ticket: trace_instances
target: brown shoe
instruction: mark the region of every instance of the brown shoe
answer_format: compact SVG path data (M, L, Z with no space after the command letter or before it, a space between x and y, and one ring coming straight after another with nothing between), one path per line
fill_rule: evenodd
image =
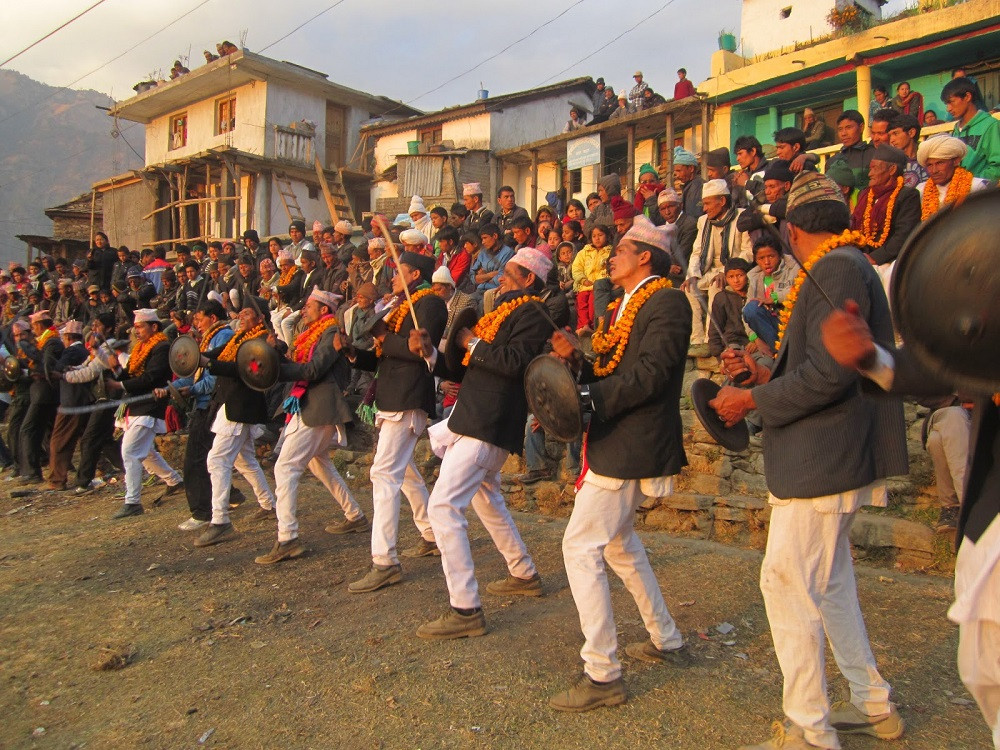
M380 566L373 564L365 576L349 585L347 590L351 593L368 593L401 582L402 578L400 565Z
M259 509L252 514L249 520L254 523L259 522L276 520L276 512L275 508L268 508L258 507Z
M552 696L549 701L550 707L556 710L568 712L585 712L603 706L613 706L622 704L626 701L627 697L623 681L621 677L607 683L596 683L584 673L577 682L569 689Z
M773 737L769 740L760 744L740 746L739 750L822 750L817 746L813 745L806 740L802 729L789 720L783 722L772 722Z
M626 646L625 653L632 658L651 663L672 665L678 667L688 667L691 663L691 655L686 643L675 649L665 650L658 649L650 640L633 643Z
M274 564L287 559L293 559L302 556L307 550L297 538L284 542L276 542L269 553L259 556L255 558L255 563L265 565Z
M340 535L351 533L367 531L371 528L370 521L363 515L353 520L345 520L340 522L331 524L325 527L325 531L331 534Z
M451 608L446 614L419 627L416 632L418 637L430 640L445 640L481 636L487 633L485 617L481 610L469 615L464 615Z
M210 524L203 532L192 544L196 547L205 547L235 539L238 535L231 523L223 524Z
M531 578L525 579L509 575L504 579L489 583L485 588L488 593L499 596L517 596L540 597L545 596L541 583L540 575L536 573Z
M400 554L404 557L415 558L427 556L440 556L441 554L437 546L435 541L429 541L421 538L419 542L414 546L404 550Z

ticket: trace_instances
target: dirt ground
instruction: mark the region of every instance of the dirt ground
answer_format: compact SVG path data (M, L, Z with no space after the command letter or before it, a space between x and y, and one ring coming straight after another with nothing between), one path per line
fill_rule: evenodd
M582 637L561 561L560 540L566 522L527 514L514 515L545 581L546 598L515 601L483 597L490 633L485 637L444 643L424 642L413 635L417 625L444 612L448 599L438 557L404 561L404 583L374 594L352 595L345 588L368 566L368 535L330 536L322 528L340 513L311 477L300 499L301 532L311 554L267 568L252 562L274 542L274 527L244 523L254 508L234 510L239 540L199 551L176 525L188 516L183 498L175 498L137 518L109 520L117 504L108 491L79 499L57 493L13 500L0 491L0 748L635 748L729 748L768 737L770 721L780 716L780 677L757 584L760 553L655 533L642 534L669 605L697 658L687 671L625 661L628 704L570 716L549 710L546 698L577 678ZM951 581L858 565L860 595L875 653L909 727L893 748L988 748L988 732L955 672L956 628L945 619ZM505 574L502 560L475 519L470 526L480 585ZM621 645L645 635L631 598L611 576ZM851 750L889 746L867 737L844 737L843 746ZM406 509L401 522L401 547L417 540ZM829 667L832 699L845 698L845 682ZM354 479L358 501L370 512L370 484ZM128 658L121 669L96 670L94 666ZM736 629L724 636L716 628L726 622Z

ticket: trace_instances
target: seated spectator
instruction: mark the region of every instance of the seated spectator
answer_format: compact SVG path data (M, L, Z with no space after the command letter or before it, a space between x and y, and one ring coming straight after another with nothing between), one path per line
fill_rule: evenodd
M804 108L802 118L802 131L804 135L805 144L802 150L808 150L820 148L832 145L833 141L833 135L832 131L823 119L817 117L811 108ZM784 158L779 155L779 158Z
M478 249L478 236L471 232L461 237L458 231L451 227L445 227L438 235L440 250L436 266L448 268L457 289L465 292L471 290L469 276L473 255Z
M594 114L589 124L592 125L607 121L611 115L618 107L618 100L612 87L606 87L602 93L600 101L596 103Z
M430 224L425 232L428 236L429 240L434 248L435 256L440 252L437 245L437 235L448 223L448 210L440 206L435 206L429 210L428 217Z
M561 236L560 241L566 241L573 244L575 251L579 252L585 244L584 231L579 222L574 219L563 224L561 231Z
M611 113L608 118L609 121L618 119L626 116L632 114L635 110L629 103L626 95L623 93L618 96L617 103L617 107Z
M687 72L685 68L681 68L677 70L678 81L675 85L673 97L674 100L682 99L696 95L696 91L692 82L687 79Z
M763 154L763 146L755 136L743 135L736 139L734 146L736 161L742 169L734 175L734 184L741 188L746 188L751 179L763 180L764 172L769 163Z
M920 222L920 197L916 189L904 187L902 175L907 163L907 157L903 152L885 144L874 149L869 172L870 182L859 194L857 205L852 214L852 229L863 233L866 239L859 247L874 265L878 267L885 281L889 270L887 266L894 262L905 241Z
M563 242L562 229L551 228L546 236L546 242L550 248L556 247ZM571 242L574 246L574 250L576 251L576 247L575 243Z
M825 174L829 177L840 187L845 201L852 210L856 200L854 172L849 168L846 162L841 161L828 164Z
M755 242L753 249L755 265L748 273L747 301L741 315L752 332L751 340L759 338L773 353L778 335L779 314L798 273L798 264L789 256L784 254L775 238L771 236L764 236Z
M703 214L702 203L702 194L704 182L699 170L697 157L690 151L680 146L676 146L673 155L673 169L674 189L680 193L682 201L682 208L685 213L697 219ZM679 188L676 183L680 184Z
M911 90L910 84L904 81L897 85L897 93L891 102L891 107L897 112L913 116L919 122L922 120L924 103L923 96L918 92Z
M633 112L639 111L644 107L643 92L648 88L648 84L644 82L642 71L638 70L633 75L635 84L630 91L628 97L628 102Z
M469 211L463 203L454 203L450 209L448 221L449 224L461 232L464 227Z
M923 126L929 126L936 125L940 123L938 116L935 110L931 109L927 109L924 113L923 122Z
M208 50L204 50L203 52L205 59L206 63L210 63L221 58L217 55Z
M940 135L925 140L917 150L917 159L928 175L927 180L918 184L917 190L921 197L921 219L925 220L929 218L941 208L947 205L956 205L965 199L971 192L983 189L989 186L988 182L980 178L974 178L968 170L960 166L969 149L964 142L952 136Z
M747 273L750 269L750 264L742 258L732 258L725 264L725 276L726 286L714 299L711 311L712 323L709 327L708 345L711 356L718 357L725 348L743 348L750 342L742 316L747 294Z
M872 115L870 122L871 146L876 147L889 144L889 132L899 114L895 109L888 108L879 110Z
M570 109L569 119L564 127L562 132L567 133L586 127L586 115L575 106Z
M659 214L663 221L662 227L670 231L670 251L672 259L669 275L670 280L678 287L683 283L697 232L698 219L682 211L680 197L674 189L667 187L659 193L657 197Z
M179 60L175 60L174 62L169 76L171 80L178 78L182 75L190 72L190 70L181 64Z
M869 105L869 121L874 115L876 111L891 107L891 99L889 95L887 87L881 84L875 84L872 89L872 99Z
M698 231L685 280L681 287L688 297L692 310L692 330L689 356L698 357L708 356L708 335L706 314L711 308L715 297L725 285L724 266L732 258L740 257L748 261L752 256L752 244L748 235L738 230L736 226L739 210L733 202L731 193L725 180L715 179L704 183L702 191L702 201L705 213L698 220Z
M567 202L565 214L562 219L562 223L574 220L579 221L582 227L586 217L586 211L582 202L577 199L572 199Z
M737 227L740 231L749 233L754 242L766 235L778 234L782 252L790 252L787 224L784 222L787 198L794 176L784 160L775 160L769 163L763 174L763 204L742 212L737 221Z
M646 88L643 92L642 103L643 101L642 109L649 109L656 106L661 105L666 103L666 99L660 94L655 92L650 88Z
M559 288L566 296L568 302L573 309L575 305L575 292L573 291L575 283L572 268L577 252L572 243L568 242L561 242L556 247L556 266L558 278Z
M498 287L503 268L506 263L514 254L513 249L502 244L500 229L496 224L487 224L479 232L481 247L472 266L471 270L476 286L476 291L481 297L486 292Z
M917 148L921 127L917 118L909 114L899 114L890 125L889 136L889 144L905 153L909 159L903 174L904 184L908 187L915 187L927 179L927 172L919 163L917 159Z
M813 154L804 153L807 147L805 133L797 128L790 127L780 129L774 133L776 158L785 161L792 172L796 174L800 171L815 171L819 159Z
M515 245L514 249L515 253L523 247L533 247L540 250L551 258L551 252L547 243L539 239L535 232L535 224L527 215L516 217L511 224L511 231Z
M942 90L941 99L945 104L949 114L956 122L952 135L965 142L969 150L961 165L975 176L994 182L1000 179L1000 124L988 113L978 108L975 102L977 87L968 78L958 77L948 82Z
M842 145L840 151L827 162L827 170L832 162L842 161L853 171L856 189L865 189L868 185L868 172L874 148L862 139L864 127L864 120L861 114L856 110L846 110L839 115L837 122L837 128L838 136Z
M592 332L595 319L594 284L598 280L608 278L607 262L611 253L610 241L612 236L610 228L605 225L596 225L591 231L591 241L577 253L572 263L573 289L576 298L577 320L577 335ZM603 314L603 308L597 315Z
M663 224L663 220L659 213L657 202L657 195L663 190L665 186L659 177L657 170L649 163L645 163L640 167L637 187L633 204L636 212L645 216L658 226Z
M221 50L220 54L224 56L227 55L232 54L239 51L239 48L235 45L228 41L223 41L220 46Z
M588 195L587 203L590 213L583 225L584 236L589 236L590 230L596 225L611 227L614 223L614 219L611 202L614 197L620 197L622 191L620 179L618 173L611 173L599 179L597 193L598 203L593 203Z
M623 237L628 230L632 228L637 213L633 205L619 196L615 196L612 200L611 205L614 219L615 237L615 242L619 238Z

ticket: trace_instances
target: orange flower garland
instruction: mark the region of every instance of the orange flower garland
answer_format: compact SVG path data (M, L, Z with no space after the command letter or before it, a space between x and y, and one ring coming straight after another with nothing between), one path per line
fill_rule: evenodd
M47 341L56 336L56 330L53 328L47 328L40 336L36 338L35 345L40 350L42 349ZM35 368L35 361L28 359L28 369L31 370Z
M211 341L218 332L223 328L228 326L228 323L224 322L220 322L210 328L209 331L202 335L199 347L200 352L204 353L209 349Z
M279 277L278 284L280 286L285 286L289 283L296 272L299 269L293 264L288 270L282 271Z
M473 336L488 343L493 342L500 327L517 308L529 302L543 302L539 296L525 295L503 303L491 312L485 315L477 322L472 331ZM471 351L467 351L464 356L462 364L468 367L471 357Z
M240 345L245 341L267 334L267 327L263 324L259 324L246 332L242 332L232 337L227 343L218 357L218 361L228 362L235 361L236 355Z
M402 326L403 322L408 316L411 303L415 305L417 301L433 293L431 289L426 289L420 290L411 295L410 300L405 300L385 318L385 322L387 329L395 333L399 332Z
M165 334L161 332L157 332L144 342L138 342L134 347L130 355L128 363L128 374L133 377L137 377L143 373L146 362L154 349L157 345L169 343Z
M597 329L592 335L591 343L594 352L600 355L612 354L606 365L601 365L595 362L593 369L595 374L602 377L612 374L621 361L637 314L650 297L659 290L672 287L670 280L659 278L644 285L633 295L623 313L607 331L603 331L605 319L602 319ZM610 312L617 309L622 300L618 300L607 308Z
M886 241L890 233L892 215L897 197L904 185L903 177L898 177L896 186L890 195L886 209L885 219L881 236L876 242L872 227L872 211L875 200L874 192L870 187L868 191L867 200L864 212L863 227L864 240L861 244L873 248L881 247Z
M863 233L856 231L847 231L833 237L821 244L806 260L796 277L779 314L779 320L778 333L774 353L776 358L781 346L782 341L801 288L806 278L806 270L811 271L814 265L829 252L839 247L850 245L860 246L865 244L867 238Z
M337 325L337 318L333 315L327 315L312 323L301 333L297 336L294 342L292 360L297 363L303 363L309 361L314 348L319 340L328 329Z
M949 184L944 199L945 205L958 205L970 194L973 182L973 176L971 172L961 167L957 167ZM938 187L932 178L929 178L924 185L921 220L925 220L938 211L941 206L941 199Z

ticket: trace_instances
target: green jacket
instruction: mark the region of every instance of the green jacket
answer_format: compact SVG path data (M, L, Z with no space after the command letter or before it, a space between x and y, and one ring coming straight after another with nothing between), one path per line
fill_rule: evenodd
M967 144L970 150L962 162L962 166L970 171L976 177L983 178L995 183L1000 179L1000 123L987 112L979 110L964 129L957 123L952 134Z

